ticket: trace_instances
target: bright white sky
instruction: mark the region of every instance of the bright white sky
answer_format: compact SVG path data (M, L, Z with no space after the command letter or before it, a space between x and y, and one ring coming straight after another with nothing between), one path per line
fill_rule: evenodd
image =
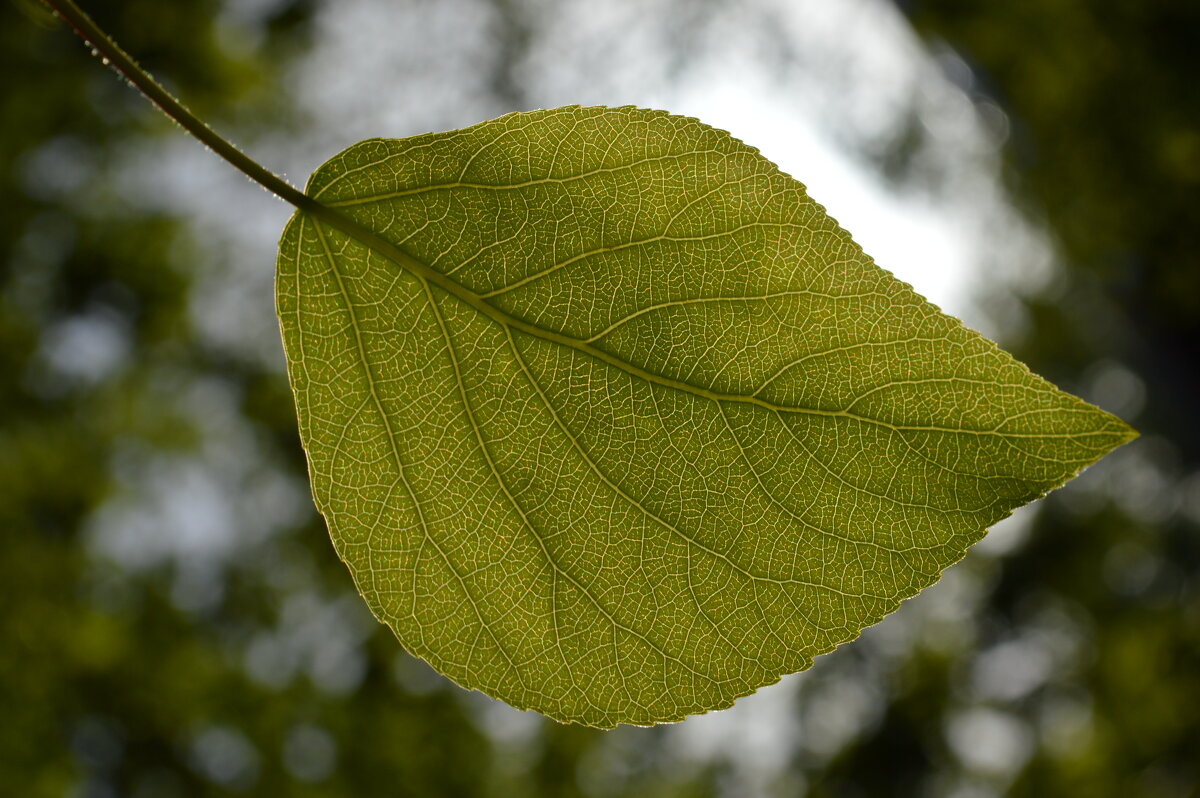
M694 116L756 147L800 181L879 263L946 311L975 322L970 296L997 231L1021 225L1006 202L997 178L996 147L963 90L953 84L892 4L883 0L754 0L706 5L699 19L685 20L693 6L683 0L562 0L556 3L516 3L535 19L525 55L513 69L524 108L577 104L638 105ZM500 25L490 0L439 0L435 3L382 4L368 0L341 0L324 6L316 47L295 72L297 100L315 122L302 137L284 142L294 182L339 149L368 136L399 136L463 126L513 110L494 97L495 45ZM876 168L854 153L857 144L882 140L908 121L914 110L933 141L931 169L950 176L935 193L887 185ZM1031 238L1005 232L1006 240Z

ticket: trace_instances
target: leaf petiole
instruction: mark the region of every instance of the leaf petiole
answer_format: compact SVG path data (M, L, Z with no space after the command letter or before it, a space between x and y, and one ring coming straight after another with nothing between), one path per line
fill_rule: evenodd
M191 135L252 180L287 202L300 209L313 212L318 203L255 161L197 117L133 59L84 12L71 0L42 0L52 11L74 29L77 35L93 48L93 52L121 75L155 105Z
M310 197L255 161L197 117L130 56L84 12L71 0L42 0L50 9L74 29L76 33L103 60L143 94L150 101L191 135L256 183L303 212L310 214L382 254L412 272L441 285L446 279L395 246L338 211Z

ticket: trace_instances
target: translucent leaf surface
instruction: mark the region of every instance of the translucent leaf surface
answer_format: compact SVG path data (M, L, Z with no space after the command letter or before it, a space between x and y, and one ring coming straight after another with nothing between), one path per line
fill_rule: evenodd
M1124 423L1049 384L878 267L796 182L748 146L694 120L639 109L569 108L511 115L459 131L355 144L313 173L308 193L377 235L348 234L313 215L296 213L282 236L276 301L316 500L367 604L408 649L460 684L560 720L605 727L670 721L724 706L854 637L929 584L993 523L1062 482L1134 434Z

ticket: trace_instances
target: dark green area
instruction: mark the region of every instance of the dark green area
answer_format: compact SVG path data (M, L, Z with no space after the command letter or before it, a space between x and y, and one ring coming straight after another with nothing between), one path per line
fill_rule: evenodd
M604 733L537 722L526 736L504 737L477 698L447 687L402 654L385 628L365 625L355 638L353 681L330 681L322 665L257 670L246 663L297 616L326 614L330 628L358 628L348 577L312 512L283 519L268 536L237 515L236 545L215 571L195 572L185 555L128 570L95 553L96 516L136 483L186 470L211 433L188 410L187 396L222 396L256 461L246 494L276 473L289 485L304 485L291 399L281 371L229 353L197 337L188 316L201 245L179 218L130 206L112 180L130 141L179 134L26 0L10 0L0 11L4 84L0 100L0 514L0 640L0 786L23 796L318 795L741 795L747 792L726 760L681 766L665 729ZM867 639L820 662L797 699L796 714L819 705L822 686L847 675L851 687L884 670L877 714L830 758L803 749L775 789L785 796L803 782L814 795L941 794L988 780L964 774L948 734L967 708L1002 712L1028 730L1029 756L1008 791L1023 795L1187 796L1200 785L1200 547L1196 531L1200 428L1193 419L1200 357L1200 62L1196 5L1188 2L1098 4L1073 1L976 4L917 2L904 5L922 34L959 52L977 72L973 90L1007 110L1013 130L1007 151L1013 193L1047 224L1061 247L1066 278L1026 304L1028 331L1012 349L1037 372L1086 396L1092 384L1144 385L1144 408L1129 420L1144 433L1125 458L1046 501L1025 544L1003 559L968 559L968 577L986 600L966 621L965 645L939 645L923 639L899 660L882 663L881 646ZM214 32L219 2L88 2L87 9L198 112L251 132L295 123L270 95L281 69L311 38L308 3L274 4L259 44L235 58ZM978 654L1034 634L1057 640L1083 634L1076 656L1031 691L1013 699L981 698L968 689ZM76 332L103 328L126 340L129 354L93 380L84 363L66 369L51 356ZM195 601L186 585L207 578L219 585ZM184 534L167 515L161 537ZM265 201L248 187L247 203Z

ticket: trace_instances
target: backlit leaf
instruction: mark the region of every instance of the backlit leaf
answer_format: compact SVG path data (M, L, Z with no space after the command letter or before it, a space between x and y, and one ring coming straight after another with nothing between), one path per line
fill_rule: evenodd
M364 234L299 211L287 226L279 251L277 303L316 503L369 606L408 649L460 684L560 720L603 726L656 723L722 707L854 637L932 582L996 521L1065 480L1134 434L1123 422L1057 389L876 266L799 184L746 145L694 120L638 109L568 108L511 115L459 131L356 144L327 162L311 177L307 193L372 232Z

